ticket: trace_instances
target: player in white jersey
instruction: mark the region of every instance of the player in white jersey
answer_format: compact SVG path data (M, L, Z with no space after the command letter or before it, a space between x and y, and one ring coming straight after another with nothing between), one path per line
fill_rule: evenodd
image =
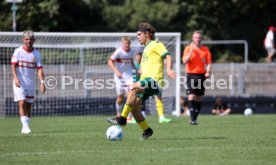
M132 70L135 69L133 61L134 54L134 50L130 48L131 42L129 38L130 37L122 37L122 47L116 49L114 53L113 53L108 61L108 64L110 67L114 72L114 78L116 86L116 91L117 95L116 106L117 115L119 116L123 107L123 104L125 93L126 95L129 89L129 85L133 83L133 75Z
M36 85L36 81L35 77L36 71L41 84L40 87L41 92L43 93L45 92L44 77L42 66L41 58L40 54L38 50L33 48L33 44L35 40L33 31L24 31L22 40L23 40L24 45L16 49L13 54L11 61L11 65L13 77L13 81L14 101L18 102L19 108L19 112L20 118L22 125L21 134L28 134L32 132L29 127L29 123L31 112L31 107L34 100L35 91Z

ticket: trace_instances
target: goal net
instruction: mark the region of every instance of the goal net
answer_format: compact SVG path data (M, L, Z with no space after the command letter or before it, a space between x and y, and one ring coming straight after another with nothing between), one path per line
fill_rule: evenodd
M106 62L115 49L121 46L121 36L127 36L131 37L131 46L135 51L140 47L135 33L40 33L38 32L34 34L36 39L34 47L39 49L43 59L43 66L45 77L45 84L47 88L46 93L41 95L38 87L36 90L35 102L33 106L32 114L37 116L46 115L116 115L115 104L116 98L115 85L113 79L113 72L108 66ZM1 62L0 75L3 79L0 82L0 94L3 96L0 101L0 116L18 116L18 105L13 101L12 80L10 62L14 49L22 45L22 33L0 32L0 54ZM174 69L179 71L180 67L180 33L157 33L156 36L159 41L163 42L171 54L174 60ZM175 98L180 98L176 91L180 91L177 87L177 81L169 79L165 73L165 78L169 83L169 87L163 90L162 95L165 107L165 113L169 113L179 107ZM155 101L151 97L146 103L146 112L150 114L156 114Z

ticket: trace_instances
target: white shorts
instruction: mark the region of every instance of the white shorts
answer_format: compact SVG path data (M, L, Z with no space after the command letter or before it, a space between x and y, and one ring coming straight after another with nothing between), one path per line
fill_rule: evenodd
M34 101L35 89L24 89L21 87L17 87L14 85L13 84L14 97L14 101L17 102L21 100L24 100L29 103L33 103Z
M266 48L268 54L273 55L275 54L276 50L274 48L268 47L270 48Z
M124 79L119 79L115 78L116 90L117 95L121 95L127 93L128 93L128 92L130 89L129 85L134 82L132 81L134 80L128 81L127 81Z

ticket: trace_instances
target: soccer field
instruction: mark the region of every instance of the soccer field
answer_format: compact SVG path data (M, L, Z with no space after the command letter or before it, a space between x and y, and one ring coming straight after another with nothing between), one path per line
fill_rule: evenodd
M0 165L13 164L33 164L37 165L62 164L66 165L85 164L174 164L185 164L189 165L194 164L227 165L235 165L239 164L244 165L274 165L276 161L276 115L256 115L247 117L239 115L235 115L222 117L201 115L199 118L199 126L188 126L188 117L177 117L173 118L173 122L169 124L159 124L156 116L148 116L147 120L154 131L154 135L146 141L140 141L141 131L139 127L135 124L128 124L124 129L124 137L122 141L117 141L113 142L106 140L105 131L110 125L105 121L107 116L64 117L33 117L31 121L32 134L28 135L20 135L20 129L21 125L18 118L4 118L0 119Z

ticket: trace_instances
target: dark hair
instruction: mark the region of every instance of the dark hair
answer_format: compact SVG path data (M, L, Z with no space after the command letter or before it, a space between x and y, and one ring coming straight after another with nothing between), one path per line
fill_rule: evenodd
M155 34L156 30L151 24L144 22L145 23L140 23L138 26L138 30L136 31L144 32L148 32L151 39L155 39Z

